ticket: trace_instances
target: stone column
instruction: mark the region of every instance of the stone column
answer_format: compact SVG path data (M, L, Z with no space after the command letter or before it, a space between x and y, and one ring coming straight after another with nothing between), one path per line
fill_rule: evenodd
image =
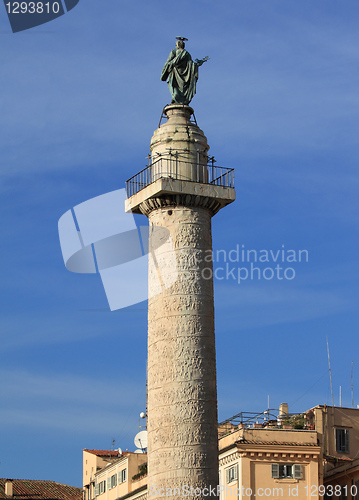
M157 274L159 270L165 283L172 279L165 272L173 273L173 266L166 267L168 246L157 246L157 228L164 228L168 230L172 238L177 265L177 280L170 288L149 299L148 312L148 498L159 498L162 488L178 497L184 497L183 488L203 490L211 486L215 488L218 483L218 450L216 374L212 264L203 260L212 251L211 229L211 214L208 209L200 207L173 206L169 205L149 211L150 237L150 250L155 247L157 266L150 258L149 277L149 296L152 296L152 282L157 285ZM187 498L202 498L196 494L190 494Z
M149 265L147 418L148 438L148 498L154 499L168 497L195 499L208 497L218 486L218 447L214 307L211 254L212 250L211 217L223 207L234 201L235 195L232 183L221 182L222 170L207 170L207 139L192 117L193 109L188 106L170 105L164 109L167 119L155 132L151 141L151 165L129 180L128 185L132 194L126 202L126 211L145 214L149 219Z

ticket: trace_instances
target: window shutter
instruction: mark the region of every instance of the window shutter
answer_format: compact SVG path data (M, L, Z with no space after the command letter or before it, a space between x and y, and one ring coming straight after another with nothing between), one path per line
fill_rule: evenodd
M349 453L349 431L347 428L345 431L345 452L348 453Z
M109 476L107 479L107 489L109 490L111 487L111 479Z
M229 471L231 470L227 469L226 472L226 482L229 483L230 481L230 473Z
M271 463L271 474L272 478L279 478L279 464L277 464L273 463L272 465Z
M341 451L341 429L335 429L336 443L336 451L339 452Z
M347 429L335 429L335 431L336 451L340 453L349 453L349 430Z
M232 469L234 469L233 474L233 479L236 480L238 479L238 469L237 465Z
M95 486L95 496L98 496L99 494L99 486L97 483Z
M124 470L119 471L118 476L118 484L120 484L126 481L126 469L122 469Z
M294 472L293 477L296 479L301 479L302 477L302 466L299 464L295 464L293 465L294 469Z

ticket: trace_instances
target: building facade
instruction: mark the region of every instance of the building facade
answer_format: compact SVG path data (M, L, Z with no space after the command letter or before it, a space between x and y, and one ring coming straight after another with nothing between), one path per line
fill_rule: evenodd
M359 500L359 408L352 408L336 407L323 405L319 405L306 412L308 424L314 427L318 435L318 441L321 447L323 455L322 469L320 472L321 482L324 486L323 490L326 498L336 498L340 500Z
M303 500L309 498L318 499L319 464L321 457L321 450L317 443L316 431L275 428L254 423L255 427L247 427L241 428L219 439L219 488L221 500L228 500L232 498L243 499L254 499L260 497L276 500L287 498L292 496ZM316 491L316 495L310 495L312 485Z
M147 454L128 452L123 452L103 450L89 450L85 449L83 452L83 478L84 500L92 500L96 498L103 500L115 500L118 498L125 498L129 494L133 500L139 498L145 493L147 482Z

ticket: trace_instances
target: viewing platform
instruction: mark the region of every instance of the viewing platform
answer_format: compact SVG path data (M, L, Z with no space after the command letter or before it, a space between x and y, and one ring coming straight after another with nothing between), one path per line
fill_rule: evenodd
M150 164L144 169L126 181L126 190L128 198L126 202L126 212L141 213L139 206L146 200L164 195L193 195L199 197L212 198L220 205L217 211L235 200L234 179L234 169L219 166L215 165L214 158L201 154L192 155L187 151L180 151L176 150L150 157Z

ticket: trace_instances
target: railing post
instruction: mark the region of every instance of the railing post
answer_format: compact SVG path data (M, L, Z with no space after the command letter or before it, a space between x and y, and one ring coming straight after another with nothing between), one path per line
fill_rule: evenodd
M196 164L195 168L196 174L196 181L199 182L199 153L197 150L196 157Z
M175 176L177 180L178 178L178 151L176 151L175 164Z

